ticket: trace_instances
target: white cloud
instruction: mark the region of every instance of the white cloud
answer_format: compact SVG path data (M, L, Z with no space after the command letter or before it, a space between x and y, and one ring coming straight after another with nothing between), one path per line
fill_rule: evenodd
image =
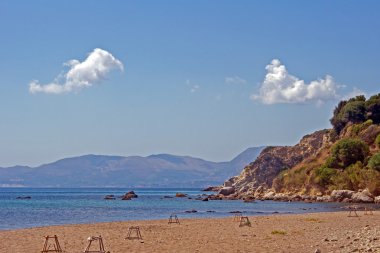
M278 59L274 59L270 64L266 66L267 73L264 80L260 86L259 90L259 94L255 94L251 95L251 99L260 101L265 104L290 103L304 103L313 102L319 104L329 100L337 99L338 97L337 91L340 87L331 76L327 75L324 79L320 79L312 81L308 84L296 77L289 74L285 67Z
M191 93L195 93L200 87L199 85L192 85L191 89L190 90Z
M185 83L186 83L186 85L190 86L190 91L191 93L195 93L200 87L200 86L196 84L192 84L192 83L188 78Z
M29 85L29 91L32 93L37 93L39 92L53 94L61 94L79 90L83 88L89 87L105 79L106 76L110 71L115 69L123 71L123 64L110 53L96 47L83 62L76 60L71 60L63 65L69 68L65 73L61 74L52 82L48 84L40 84L38 80L32 81Z
M225 83L230 84L243 85L247 83L248 82L244 79L238 76L233 76L235 77L226 77L225 79Z

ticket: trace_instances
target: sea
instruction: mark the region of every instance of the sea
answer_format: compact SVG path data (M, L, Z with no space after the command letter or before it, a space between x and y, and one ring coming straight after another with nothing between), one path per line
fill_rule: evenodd
M146 188L142 189L116 188L0 188L0 230L8 230L56 225L136 220L157 219L168 219L170 215L174 213L180 218L205 218L234 216L233 212L239 211L248 216L307 213L336 211L343 210L344 203L315 203L293 202L257 201L249 203L238 200L225 200L201 201L195 199L206 193L200 189L179 189ZM122 201L119 197L133 189L139 198ZM177 192L188 194L186 198L178 198L174 197ZM116 196L117 200L105 200L104 197L111 194ZM17 199L26 196L32 197L29 199ZM197 210L191 214L185 211Z

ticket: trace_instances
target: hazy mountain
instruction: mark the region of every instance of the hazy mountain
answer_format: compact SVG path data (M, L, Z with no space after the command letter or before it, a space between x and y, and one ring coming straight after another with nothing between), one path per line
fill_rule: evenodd
M90 155L63 159L52 163L42 165L34 168L23 166L19 166L4 168L0 168L0 186L52 187L201 187L221 184L225 179L237 174L247 165L256 159L263 147L256 147L248 149L229 162L213 162L187 156L178 156L167 154L152 155L147 157L133 156L128 157L118 156Z

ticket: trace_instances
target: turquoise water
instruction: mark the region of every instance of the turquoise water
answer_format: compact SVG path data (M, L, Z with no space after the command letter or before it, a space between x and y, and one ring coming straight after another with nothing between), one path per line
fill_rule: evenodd
M164 198L164 196L174 196L176 192L187 193L190 197L195 198L204 193L197 189L133 189L139 197L130 201L114 200L104 200L104 195L113 194L118 197L132 189L116 188L74 188L70 189L56 188L0 188L0 230L35 227L51 225L70 224L149 219L167 219L171 213L177 213L178 217L187 218L219 217L232 216L231 211L240 211L247 215L266 215L276 213L282 214L291 213L320 212L341 210L342 204L336 203L317 203L291 202L258 201L253 203L245 203L239 200L209 201L208 202L185 198ZM20 196L31 196L31 199L15 199ZM198 213L188 213L184 211L196 209Z

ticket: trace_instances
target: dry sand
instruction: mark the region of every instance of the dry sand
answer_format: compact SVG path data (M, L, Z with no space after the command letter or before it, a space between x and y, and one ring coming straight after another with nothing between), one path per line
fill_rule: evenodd
M155 220L116 222L91 224L42 227L29 229L23 229L8 231L0 231L0 253L36 253L42 250L45 235L57 235L64 252L73 253L83 252L87 244L86 239L90 236L102 235L106 250L112 253L145 252L166 252L170 253L191 252L298 252L314 252L318 249L322 252L380 252L380 213L376 212L372 215L365 215L362 210L357 217L347 217L348 212L262 216L249 217L252 226L239 227L239 222L233 222L233 215L229 218L199 219L183 219L179 216L181 224L168 224L166 220ZM139 226L144 240L125 240L129 226Z

